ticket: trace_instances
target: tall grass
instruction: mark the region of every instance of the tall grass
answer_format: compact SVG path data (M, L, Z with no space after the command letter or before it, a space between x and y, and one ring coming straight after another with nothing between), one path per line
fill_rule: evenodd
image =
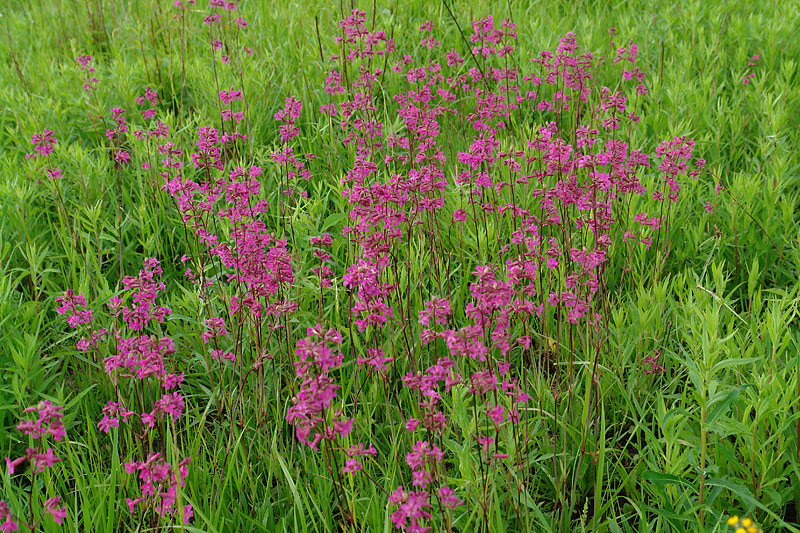
M418 2L387 4L220 2L45 1L4 6L2 108L0 208L0 450L10 459L2 474L1 518L24 530L141 531L653 531L798 530L800 459L798 159L797 12L779 1L665 4Z

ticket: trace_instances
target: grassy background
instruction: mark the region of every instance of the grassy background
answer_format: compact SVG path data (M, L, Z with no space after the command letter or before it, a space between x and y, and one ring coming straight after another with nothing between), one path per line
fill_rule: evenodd
M699 427L709 428L711 459L707 530L722 529L726 512L753 513L768 529L799 521L800 467L795 428L798 418L798 277L800 258L798 215L800 123L800 8L790 2L451 2L453 11L466 32L472 19L493 14L497 20L511 16L518 25L520 58L554 46L565 32L574 31L585 50L606 50L610 26L617 28L619 42L636 41L651 95L631 144L649 149L672 135L689 135L727 191L717 198L708 179L689 189L676 210L670 273L661 283L623 290L611 317L615 337L603 361L600 482L584 486L581 474L567 518L554 511L543 470L541 493L530 495L531 530L696 531ZM180 280L178 257L186 251L175 210L157 210L144 177L129 172L123 177L122 242L116 227L116 176L105 152L98 147L88 110L94 105L83 91L74 58L87 52L96 58L101 106L135 109L134 99L148 84L158 89L164 114L178 112L181 65L170 1L14 0L2 6L0 102L0 454L11 455L24 447L13 428L21 409L45 396L65 403L70 440L64 464L72 476L52 479L70 508L70 529L85 531L136 530L119 498L126 482L116 467L126 443L94 433L100 406L110 395L100 366L74 351L75 338L54 311L53 298L71 286L100 301L112 295L119 280L117 248L121 246L124 273L137 272L143 255L162 257L170 290L165 306L192 308L191 298L175 288ZM311 198L298 223L304 234L341 231L343 204L336 188L347 163L330 144L318 113L325 71L334 64L320 59L315 28L316 17L326 57L332 53L340 11L339 2L264 2L243 0L238 10L251 24L243 39L255 52L242 73L251 116L250 146L256 163L266 165L279 137L273 116L290 94L305 102L301 127L306 150L322 156ZM240 434L226 448L213 445L214 431L188 431L185 445L195 456L188 483L197 514L195 531L333 531L332 486L316 456L292 445L279 426ZM201 7L187 19L185 115L181 132L189 146L194 127L214 121L218 102ZM378 2L375 24L393 34L401 50L418 49L415 30L426 18L435 21L444 48L465 48L443 2ZM50 183L39 181L24 158L32 133L53 128L60 141L56 152L66 177L59 182L74 236ZM667 322L677 332L664 357L668 371L663 378L644 378L637 363ZM357 496L364 532L389 530L381 494L364 484ZM188 429L205 427L212 398L195 363ZM3 499L18 500L18 486L3 472ZM753 53L760 56L751 85L741 83ZM223 480L206 475L224 456L229 464ZM379 474L390 491L398 485L393 465ZM703 209L705 200L716 204L712 216ZM711 419L701 420L704 405L711 406ZM492 531L506 527L499 513ZM475 517L467 517L459 525L465 532ZM332 311L341 325L347 313ZM546 385L531 385L546 397ZM361 5L372 18L372 3ZM539 448L551 446L543 434Z

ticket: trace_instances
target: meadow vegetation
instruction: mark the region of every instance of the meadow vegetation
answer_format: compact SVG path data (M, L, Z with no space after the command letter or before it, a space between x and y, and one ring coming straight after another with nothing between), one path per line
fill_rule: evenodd
M2 6L0 97L0 451L0 531L571 532L800 531L800 224L800 85L797 5L776 0L647 2L542 1L266 2L254 0L11 0Z

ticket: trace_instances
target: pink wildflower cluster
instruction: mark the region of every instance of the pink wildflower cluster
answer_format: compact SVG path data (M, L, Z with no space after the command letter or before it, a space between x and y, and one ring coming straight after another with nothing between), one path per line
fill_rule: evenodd
M124 114L126 110L119 108L111 108L111 117L116 127L106 129L106 136L112 145L112 153L118 168L130 163L131 156L129 151L122 148L125 141L125 137L129 130Z
M419 29L430 34L429 36L422 40L420 44L431 50L441 45L441 43L434 38L433 34L433 30L435 26L432 21L428 20L421 25Z
M393 285L380 282L381 273L388 265L387 258L383 257L374 262L369 258L363 258L358 263L351 266L343 277L343 284L347 287L355 290L355 302L351 310L358 315L354 322L361 332L369 326L379 327L387 323L392 314L393 310L387 303L387 297Z
M97 425L100 430L105 433L109 433L111 428L120 426L120 417L123 423L127 423L128 419L136 414L136 413L125 408L121 402L114 402L110 401L102 408L103 418Z
M434 328L436 326L446 325L448 317L452 315L452 311L448 300L443 298L436 298L425 303L426 308L419 312L419 322L424 328L420 333L420 338L423 344L426 345L437 338L446 338L445 332L436 332Z
M130 296L130 305L122 305L123 301L118 297L112 299L109 305L115 315L119 312L126 326L132 331L136 332L141 331L152 322L163 323L166 317L172 313L171 309L156 305L155 301L159 293L165 289L164 283L156 280L163 272L159 261L153 258L146 258L143 263L143 267L137 276L125 276L122 281L123 286Z
M438 500L443 508L453 509L463 504L462 500L458 498L450 487L444 486L439 487L436 492L436 499L429 490L411 491L406 491L402 486L398 486L396 490L390 495L388 500L390 505L396 506L396 510L389 516L395 528L411 533L428 533L433 529L423 524L432 517L430 511L427 511L432 508L431 500ZM429 446L427 442L418 442L415 449L413 460L407 458L407 462L412 461L416 464L419 454L418 448ZM422 461L427 462L432 460L438 463L436 455L428 455ZM415 472L425 472L423 469ZM435 447L430 452L434 452Z
M86 304L85 297L71 289L67 289L64 295L57 297L55 301L57 305L56 313L67 316L67 321L70 327L77 328L82 324L89 324L94 320L92 311L85 308Z
M367 348L365 355L358 355L356 362L359 368L367 368L368 374L377 373L385 378L388 370L388 365L392 363L395 359L394 357L388 357L384 351L378 348Z
M152 509L161 516L169 515L174 513L178 489L185 487L185 480L188 475L188 468L191 458L185 458L179 464L177 477L172 467L158 452L152 452L145 461L133 461L125 463L125 469L128 474L138 473L141 489L141 496L133 499L125 498L130 512L134 513L137 507L141 506L144 510ZM188 522L194 515L192 506L188 504L183 507L183 522Z
M34 152L26 155L26 158L31 159L35 159L38 157L49 157L52 153L57 143L57 140L52 130L45 129L42 133L37 133L32 136L31 143L33 144Z
M417 441L412 450L406 456L406 462L412 471L412 485L423 490L427 488L433 481L434 477L437 473L437 468L445 454L437 447L426 441Z
M242 92L237 90L232 87L230 90L226 90L220 91L219 96L222 103L226 106L222 111L222 117L224 121L233 121L238 124L244 119L244 111L233 111L233 103L242 99Z
M756 65L760 58L758 54L754 54L748 62L748 67L748 71L743 78L743 85L749 85L753 78L755 78L755 73L750 71L749 69Z
M140 165L143 170L149 170L151 167L151 153L153 149L153 143L160 139L165 139L169 132L169 126L160 120L155 118L157 113L158 95L156 91L150 87L146 87L144 93L136 97L136 104L142 107L150 106L141 111L142 120L151 120L149 128L139 127L132 132L133 137L137 139L146 141L148 146L147 151L147 156ZM169 158L174 154L174 146L170 143L165 143L161 145L156 145L157 152L162 155L166 156L165 165L173 164L173 160ZM126 162L130 160L130 154L119 154L118 151L115 155L115 159Z
M137 96L136 101L137 105L142 106L149 104L149 108L142 111L142 119L149 120L155 117L156 113L156 106L158 102L158 96L156 90L146 86L144 94Z
M653 349L653 355L645 357L645 364L647 367L644 371L646 375L655 374L663 374L667 371L658 361L661 355L660 349Z
M76 61L84 75L83 89L91 94L95 91L98 81L94 74L96 70L92 64L93 58L89 55L82 55L77 58Z
M409 418L406 423L406 430L410 432L416 432L420 424L431 434L443 434L446 428L447 419L442 411L440 403L442 398L439 390L440 382L445 385L445 393L449 393L454 386L462 383L463 379L454 362L447 357L443 357L424 371L419 371L415 373L409 372L402 379L404 386L410 390L419 391L418 402L419 409L423 416L421 420L414 418Z
M315 247L313 254L314 258L319 262L319 266L312 268L311 272L319 278L319 284L320 288L327 288L331 287L331 279L333 272L329 265L333 260L332 255L325 250L331 247L333 243L331 236L326 232L321 236L311 238L311 245Z
M25 158L29 160L33 159L48 160L53 152L57 143L57 138L52 130L45 129L40 133L33 134L31 141L33 148L33 152L25 154ZM50 180L61 178L63 174L61 170L55 166L49 166L45 164L41 170Z
M341 67L328 72L324 88L331 101L321 106L353 158L342 179L342 194L350 207L343 233L358 252L346 268L341 283L351 291L353 322L365 337L389 328L405 334L413 318L398 282L405 270L404 243L422 243L432 259L446 257L460 246L451 235L444 236L436 216L446 217L456 195L451 227L460 234L473 223L480 253L465 308L454 310L448 298L428 298L417 315L420 342L435 354L440 339L450 354L423 370L409 372L402 380L419 405L405 427L440 435L448 426L441 395L463 385L481 407L483 429L476 436L486 463L507 457L500 436L521 420L520 406L531 398L510 371L509 357L514 349L530 352L536 348L531 332L560 323L597 333L603 326L602 301L603 274L621 253L631 253L630 241L649 249L670 219L641 209L629 215L622 208L634 197L677 200L685 177L698 177L705 161L694 159L694 140L680 136L664 142L655 151L662 179L650 191L651 155L629 145L625 131L639 124L638 103L647 94L646 75L638 66L639 48L634 42L614 47L611 64L622 70L617 88L602 87L596 80L601 62L592 53L581 51L576 34L566 33L554 51L545 51L532 59L533 69L527 72L505 57L514 52L516 26L507 19L498 24L490 17L475 20L470 39L478 67L468 67L457 51L444 52L441 64L435 57L417 64L411 56L386 57L386 61L408 89L392 96L401 127L385 133L373 95L374 83L382 74L371 61L384 33L367 28L364 13L357 10L340 22ZM396 526L413 528L427 518L427 500L401 490L392 496L398 506ZM449 160L439 143L440 127L453 116L471 129L466 148ZM356 358L360 369L386 371L388 358L382 349L370 346ZM538 120L528 140L508 135L509 127L530 114ZM431 21L421 24L423 48L438 50ZM413 367L420 349L404 338ZM483 235L495 235L493 242L480 242ZM471 101L469 106L454 106L459 99ZM556 358L562 344L555 343Z
M341 335L333 329L325 329L318 323L316 327L308 328L306 337L297 341L295 353L295 362L296 374L302 381L299 392L295 396L286 416L287 421L295 427L296 435L299 440L316 450L321 440L332 441L339 437L346 437L352 430L354 420L345 418L340 410L334 410L332 417L325 417L326 410L330 410L340 388L330 377L329 372L340 367L344 356L337 350L342 341ZM331 343L337 346L336 351L327 346ZM328 424L327 419L333 421Z
M63 416L63 407L54 404L48 400L42 400L38 405L26 408L24 413L35 413L34 418L22 419L16 428L35 440L44 440L50 436L56 441L61 441L66 435L62 420ZM50 446L45 451L43 443L40 448L28 447L23 455L13 460L6 457L5 462L9 474L15 474L21 465L26 462L30 465L31 485L36 475L42 473L47 469L62 461ZM43 508L44 512L51 515L57 524L61 524L67 515L66 506L60 506L60 498L56 496L47 499L44 503ZM10 509L6 502L0 500L0 531L17 531L19 523L14 520ZM44 515L42 515L33 523L25 525L32 531L36 530Z
M510 42L517 39L516 25L509 20L504 19L497 28L491 15L483 19L478 19L473 22L473 33L470 38L471 41L474 45L472 53L484 57L493 56L501 58L511 53L514 49Z
M220 142L216 129L202 127L199 132L198 152L192 154L196 167L206 179L198 181L182 177L180 168L173 168L174 177L169 173L162 188L175 198L184 223L197 237L208 253L197 258L198 273L187 268L186 275L204 286L211 285L212 280L202 278L202 265L213 258L229 271L227 279L240 283L241 292L232 297L229 304L230 312L235 315L245 308L258 318L265 314L282 316L294 312L295 304L289 299L277 297L295 281L286 239L277 239L267 228L260 214L267 213L269 205L261 196L261 185L258 179L262 172L261 167L253 166L248 169L234 167L226 176L212 177L212 172L222 169ZM218 234L217 230L221 224L232 228L228 234ZM209 220L210 216L216 217L216 223Z
M153 378L167 391L181 386L185 375L169 372L166 357L177 352L172 338L141 333L155 323L162 323L172 310L155 304L157 296L166 286L156 278L163 272L157 259L148 258L137 276L126 276L122 281L129 298L114 297L109 305L111 311L133 335L125 337L121 330L116 332L117 353L104 358L106 372L114 379L122 377L143 381ZM184 407L183 397L177 392L166 392L162 397L153 402L152 411L140 413L139 417L144 427L151 428L167 414L173 421L181 417ZM97 426L107 433L111 427L119 427L119 415L125 423L133 413L120 403L110 404L103 410L104 417ZM123 306L124 300L130 298L130 303Z
M344 60L351 61L360 58L367 58L380 57L390 53L394 50L394 42L383 30L371 31L366 27L366 12L355 8L350 15L338 21L343 35L335 37L336 42L344 45Z
M283 123L279 128L282 143L286 143L299 135L299 129L295 123L299 117L302 109L302 103L298 100L292 97L287 97L284 108L275 114L275 120Z
M129 431L143 439L165 420L175 423L181 418L185 409L185 400L178 390L184 382L184 373L171 372L169 357L177 351L172 338L146 332L151 329L160 329L157 325L163 324L172 311L156 303L159 294L165 290L165 284L158 280L163 271L159 261L148 257L143 263L143 267L136 276L125 276L122 280L123 294L112 298L107 304L112 320L111 328L92 329L89 338L82 338L77 347L82 350L99 349L98 342L106 336L114 338L117 348L104 358L105 370L124 399L120 401L108 401L102 410L102 418L96 425L104 434L125 424ZM184 483L190 458L184 459L180 465L180 480L176 479L169 464L165 462L157 452L150 452L146 461L130 461L124 466L129 475L138 471L143 495L135 499L127 499L131 513L140 503L144 510L152 509L161 515L174 514L175 493ZM80 315L86 303L83 297L70 290L57 300L59 313L68 315L68 319ZM120 378L126 378L143 390L148 390L149 405L124 396L125 387L120 385ZM192 516L191 505L184 509L185 521ZM144 407L141 413L128 407L136 404ZM90 315L88 320L76 321L80 323L89 323L94 318ZM165 391L161 394L156 393L159 388Z
M514 22L487 17L474 20L465 55L442 47L431 21L422 22L416 35L422 56L400 55L385 31L368 27L366 12L355 9L339 23L337 64L325 74L323 114L343 166L339 191L346 209L341 235L316 232L296 219L317 185L315 154L301 153L303 102L289 95L274 115L276 134L265 168L246 151L247 103L242 80L221 84L219 127L199 126L191 150L156 117L157 93L149 87L136 100L151 128L133 131L134 138L156 144L161 190L174 201L188 237L181 267L197 298L199 331L191 340L166 335L172 310L156 303L166 290L159 261L147 258L139 275L124 277L122 293L109 301L110 323L99 329L84 297L70 290L56 300L58 313L83 334L77 348L101 353L117 397L103 406L100 432L127 431L137 448L124 470L138 479L139 495L126 501L131 513L192 517L192 508L177 509L188 474L189 456L174 467L163 457L166 426L173 437L187 407L182 390L185 374L175 367L175 354L194 348L218 400L217 408L243 429L246 391L293 395L285 417L300 443L321 451L336 486L343 519L351 518L343 475L367 475L379 449L354 438L373 429L356 426L369 393L380 388L387 401L368 410L398 425L396 450L411 472L388 498L393 526L408 532L444 531L447 512L463 504L453 488L451 442L477 459L484 484L477 496L482 507L502 489L493 472L530 461L524 405L532 399L516 370L540 369L552 375L552 412L573 417L571 405L560 407L558 386L575 386L574 356L584 349L598 354L608 340L607 280L622 263L622 277L634 268L633 254L668 254L670 211L686 185L703 176L705 160L695 158L695 139L679 136L660 143L652 155L630 144L647 87L637 44L611 45L609 62L581 49L577 34L566 33L555 46L522 63L512 58L518 36ZM204 20L215 58L221 55L220 75L241 73L239 31L249 27L231 0L211 0ZM130 161L125 110L113 107L107 135L118 169ZM19 427L37 438L49 434L58 441L60 417L40 418ZM50 448L7 463L11 471L27 460L35 473L58 460ZM56 143L54 133L35 134L31 159L50 156ZM349 321L344 329L323 327L333 295ZM664 373L656 350L641 369L647 374ZM318 323L297 337L310 322L308 305L316 297ZM93 92L91 57L78 58ZM600 375L595 363L587 382L590 398ZM395 82L404 89L384 99L384 88ZM353 373L350 387L339 379L344 369ZM340 348L349 325L350 351ZM608 69L612 72L609 88L600 84ZM0 506L0 517L10 521L10 511ZM187 2L174 2L183 17ZM447 137L457 130L459 144Z
M343 469L343 474L353 474L364 469L360 458L370 456L374 458L377 456L377 450L371 444L365 447L365 444L359 444L350 447L347 451L348 458L345 462Z
M0 531L5 532L18 531L18 523L13 520L13 516L11 511L8 505L4 500L0 500L0 520L3 522L0 522Z
M311 153L307 153L303 155L296 154L290 143L301 134L297 122L302 110L302 103L294 97L286 97L284 108L274 115L275 120L281 123L279 129L281 140L281 146L271 154L271 159L280 169L280 184L282 195L288 198L292 198L300 186L299 179L306 183L312 178L308 164L317 157ZM307 199L308 193L304 190L300 189L299 195Z
M665 177L665 182L669 189L669 193L667 196L673 203L677 201L680 186L677 182L677 178L689 170L689 163L692 159L694 147L694 139L687 139L683 137L676 137L671 140L662 142L656 149L656 155L662 157L662 161L658 168L662 172ZM694 177L699 174L699 170L695 169L688 173ZM660 190L653 194L655 199L661 199Z
M253 50L243 45L239 48L238 32L249 27L249 22L240 16L232 20L232 13L238 8L238 3L230 0L209 0L210 14L206 15L203 20L204 24L208 26L211 37L211 46L213 50L220 52L220 61L224 64L229 65L234 61L241 58L241 54L233 54L234 50L252 57ZM234 24L223 23L223 16L227 12L226 19ZM174 6L183 10L179 0ZM230 25L235 30L236 34L232 36ZM193 6L196 0L190 0Z
M39 416L35 419L22 420L16 428L35 439L39 439L47 435L53 436L54 440L59 441L66 436L62 421L63 415L61 412L64 408L53 404L48 400L44 400L36 406L26 408L24 413L35 413Z

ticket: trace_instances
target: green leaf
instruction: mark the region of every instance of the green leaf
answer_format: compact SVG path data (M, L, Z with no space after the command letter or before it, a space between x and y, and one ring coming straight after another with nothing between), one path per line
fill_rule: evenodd
M755 498L751 491L744 487L730 480L714 478L706 479L706 485L711 486L717 486L725 488L734 494L748 506L748 512L758 508L766 513L782 527L786 529L783 530L800 533L800 529L783 521L778 515L762 504Z

